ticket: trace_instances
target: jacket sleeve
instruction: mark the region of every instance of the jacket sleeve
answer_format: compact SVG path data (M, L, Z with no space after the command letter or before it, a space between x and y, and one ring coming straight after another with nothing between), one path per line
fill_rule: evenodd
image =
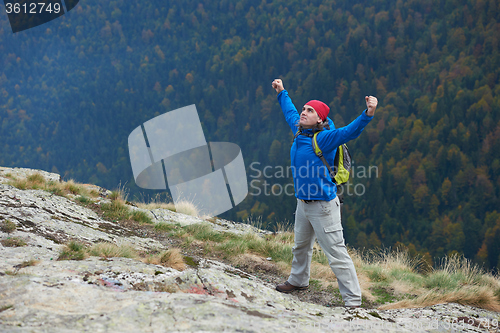
M319 133L317 139L319 148L324 152L328 152L332 151L341 145L345 143L358 137L362 132L365 127L373 118L373 116L367 116L365 111L349 124L343 127L336 129L329 130Z
M282 90L278 95L277 98L283 113L288 124L294 134L298 131L298 127L295 125L299 123L300 117L297 110L293 104L286 90Z

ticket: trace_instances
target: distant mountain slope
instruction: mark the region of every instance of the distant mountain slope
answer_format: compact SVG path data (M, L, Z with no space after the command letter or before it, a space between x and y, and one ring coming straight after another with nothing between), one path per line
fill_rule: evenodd
M347 243L359 247L393 246L400 243L432 259L457 252L493 268L500 260L500 214L496 211L500 205L500 98L499 69L500 7L496 1L376 1L369 4L361 1L277 1L256 3L247 1L149 1L137 3L84 1L60 19L21 33L11 34L6 15L0 16L0 51L3 56L0 72L0 165L35 167L111 188L122 182L133 195L149 195L135 187L128 158L127 137L132 130L153 116L190 104L196 104L208 141L233 141L241 147L251 182L263 192L266 179L270 195L252 195L224 217L241 220L262 216L264 226L271 228L278 222L293 219L295 199L281 190L292 180L275 172L288 165L291 133L284 122L269 82L280 76L298 108L310 98L324 100L331 108L331 116L337 127L347 123L363 110L363 96L376 95L381 102L376 117L360 138L350 144L357 170L350 191L358 184L356 195L346 195L344 218ZM269 179L249 168L253 162L257 171L272 165L274 171ZM371 166L379 170L371 175L361 172Z

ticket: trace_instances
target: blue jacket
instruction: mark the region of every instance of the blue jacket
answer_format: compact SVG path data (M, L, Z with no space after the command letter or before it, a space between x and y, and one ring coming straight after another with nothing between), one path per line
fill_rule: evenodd
M294 181L295 195L298 199L309 200L322 200L329 201L334 199L337 194L337 187L331 178L327 169L319 157L314 153L312 145L312 138L304 135L299 135L294 141L290 150L292 171ZM366 125L370 122L373 117L367 116L365 111L347 126L337 129L335 128L332 121L328 118L330 126L330 130L323 130L317 136L318 145L327 161L332 168L337 147L359 136ZM286 90L282 90L277 97L286 120L294 135L298 130L298 123L300 119L300 115L291 100ZM313 133L312 130L304 130L305 133Z

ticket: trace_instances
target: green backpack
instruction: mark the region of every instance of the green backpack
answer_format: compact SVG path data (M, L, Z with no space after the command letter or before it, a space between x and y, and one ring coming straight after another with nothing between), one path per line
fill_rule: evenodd
M317 143L317 136L319 131L314 133L314 135L305 133L299 130L294 137L294 140L299 134L304 136L312 137L312 141L313 149L315 153L321 160L327 168L331 177L333 182L337 185L341 185L346 183L349 179L349 176L352 164L352 159L350 153L346 144L343 144L338 147L334 160L334 168L333 170L323 155L323 154Z

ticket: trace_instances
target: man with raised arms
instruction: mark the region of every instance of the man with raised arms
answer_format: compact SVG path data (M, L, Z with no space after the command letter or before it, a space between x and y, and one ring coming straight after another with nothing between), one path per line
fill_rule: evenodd
M318 145L328 163L333 167L335 154L339 146L359 136L365 127L373 118L378 102L374 96L365 96L367 109L347 126L336 129L328 118L329 108L325 103L317 100L311 100L304 105L299 115L280 79L272 81L272 86L278 93L277 97L285 118L293 133L297 134L300 129L300 135L296 135L290 151L295 193L297 204L295 215L293 258L291 272L287 281L276 286L277 291L288 293L297 290L303 290L308 288L310 275L310 267L315 239L317 239L327 258L330 266L337 278L339 289L346 307L361 307L361 291L353 262L348 253L345 244L341 225L340 203L337 193L337 186L325 169L323 162L314 152L311 138L314 132L320 131L317 137Z

